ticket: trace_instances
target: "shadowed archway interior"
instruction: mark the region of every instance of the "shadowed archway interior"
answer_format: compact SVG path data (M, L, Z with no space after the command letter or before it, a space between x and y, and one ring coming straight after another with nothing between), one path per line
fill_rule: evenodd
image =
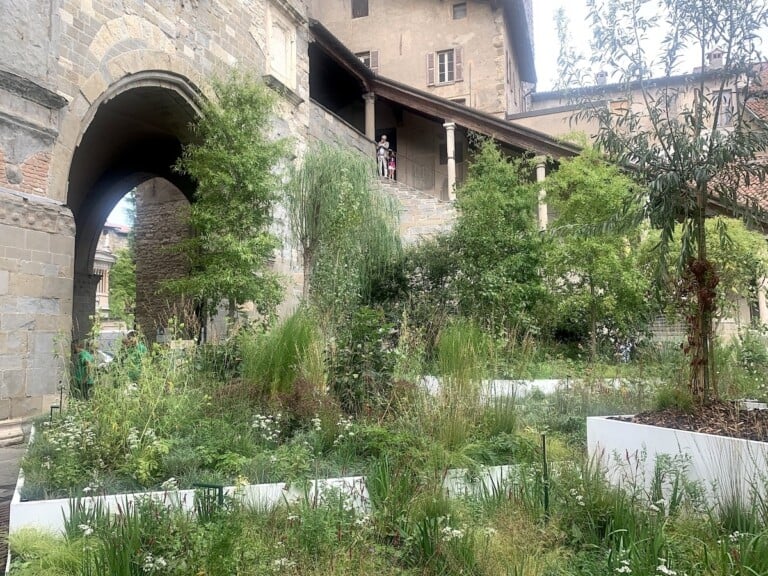
M180 87L160 80L154 85L152 79L142 78L133 85L122 85L99 104L75 151L70 169L67 202L74 216L76 226L75 249L75 276L73 304L73 337L78 338L87 334L91 326L91 317L95 312L95 292L99 277L93 274L94 256L103 225L112 210L126 193L158 177L168 182L191 201L195 187L190 180L174 171L173 167L181 152L183 144L191 138L190 125L197 116L196 91L187 86ZM156 234L158 249L152 251L152 258L162 258L163 237Z

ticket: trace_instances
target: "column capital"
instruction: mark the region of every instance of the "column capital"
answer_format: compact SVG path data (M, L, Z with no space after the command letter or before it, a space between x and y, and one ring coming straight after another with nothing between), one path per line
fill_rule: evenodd
M376 98L376 94L373 92L367 92L362 95L363 99L369 102L373 102Z
M456 123L451 121L443 123L443 127L447 130L454 130L456 126Z
M548 157L544 155L538 155L533 158L533 163L537 166L542 165L546 165L547 161L548 161Z

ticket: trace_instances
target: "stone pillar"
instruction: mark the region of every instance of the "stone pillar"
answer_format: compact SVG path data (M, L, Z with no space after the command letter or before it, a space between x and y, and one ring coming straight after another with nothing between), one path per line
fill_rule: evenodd
M540 230L546 230L548 225L548 207L546 201L546 190L543 185L546 175L546 159L542 157L535 158L536 166L536 180L541 186L538 195L538 221Z
M375 93L370 92L363 95L365 102L365 133L368 138L375 141Z
M95 273L76 272L74 276L74 297L73 306L72 337L75 340L88 336L93 325L92 316L96 315L96 300L97 288L101 278L101 274Z
M0 181L0 254L5 254L0 259L0 420L21 418L45 412L51 404L58 403L58 383L64 378L72 316L72 276L74 245L74 221L69 209L47 199L10 190ZM0 180L5 168L0 161Z
M766 289L768 286L768 279L763 277L758 280L757 293L759 316L760 325L768 325L768 306L766 303Z
M184 277L188 272L186 257L172 248L182 240L188 238L190 233L188 221L190 204L181 191L165 179L155 178L140 185L136 191L136 220L134 230L136 269L136 304L134 320L148 341L154 341L159 328L165 329L172 318L184 323L188 328L193 329L191 304L182 298L169 294L162 290L162 281Z
M447 122L442 125L446 130L447 165L448 181L448 197L450 201L455 200L456 174L455 147L455 122Z

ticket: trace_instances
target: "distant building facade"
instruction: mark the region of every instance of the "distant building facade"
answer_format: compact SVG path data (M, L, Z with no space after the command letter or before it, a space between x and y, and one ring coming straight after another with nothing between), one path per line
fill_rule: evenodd
M515 125L537 130L557 139L575 133L581 133L593 139L600 129L596 119L579 114L585 106L606 107L615 115L621 115L627 110L640 116L638 129L652 131L639 82L610 84L605 73L597 73L595 85L571 90L558 90L532 94L530 110L506 116ZM714 105L719 103L720 109L715 130L727 132L734 129L739 105L744 105L744 120L747 124L768 122L768 64L759 64L762 80L749 91L749 98L743 100L744 87L722 82L723 53L717 50L709 53L709 67L694 69L691 73L647 80L643 83L651 98L665 104L671 116L677 116L686 110L692 109L703 78L704 95ZM755 278L756 288L754 295L734 297L731 317L718 320L718 331L721 336L730 338L737 334L739 329L753 324L768 325L768 278ZM753 181L749 186L740 185L737 195L745 205L756 206L763 215L768 213L768 182ZM654 334L661 339L679 339L684 332L684 324L680 321L671 322L659 317L653 324ZM712 201L710 213L734 216L731 208ZM761 216L749 223L764 234L768 231L768 222ZM768 163L768 150L761 155ZM548 212L545 207L544 212L546 222Z
M120 250L128 248L129 243L130 227L110 222L107 222L104 226L98 242L94 258L94 274L101 276L96 291L96 311L99 316L109 317L109 280L110 270L116 261L117 255Z
M320 22L377 74L427 92L499 117L527 111L526 95L536 81L533 56L531 0L457 1L425 0L309 0L311 16Z

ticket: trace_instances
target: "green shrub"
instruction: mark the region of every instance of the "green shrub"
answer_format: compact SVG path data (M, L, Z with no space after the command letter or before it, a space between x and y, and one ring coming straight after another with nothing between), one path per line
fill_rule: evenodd
M371 410L381 408L389 402L396 360L394 352L396 344L396 333L394 325L388 321L382 310L365 307L357 308L348 320L339 325L334 349L330 351L329 367L331 390L343 409L349 414L357 414L364 410Z
M266 398L273 398L279 394L286 394L291 392L293 386L299 377L322 377L322 367L318 367L315 351L320 334L312 317L304 309L300 309L266 334L241 333L239 341L242 358L242 376L245 381L252 384ZM324 381L312 382L319 387L323 387Z

